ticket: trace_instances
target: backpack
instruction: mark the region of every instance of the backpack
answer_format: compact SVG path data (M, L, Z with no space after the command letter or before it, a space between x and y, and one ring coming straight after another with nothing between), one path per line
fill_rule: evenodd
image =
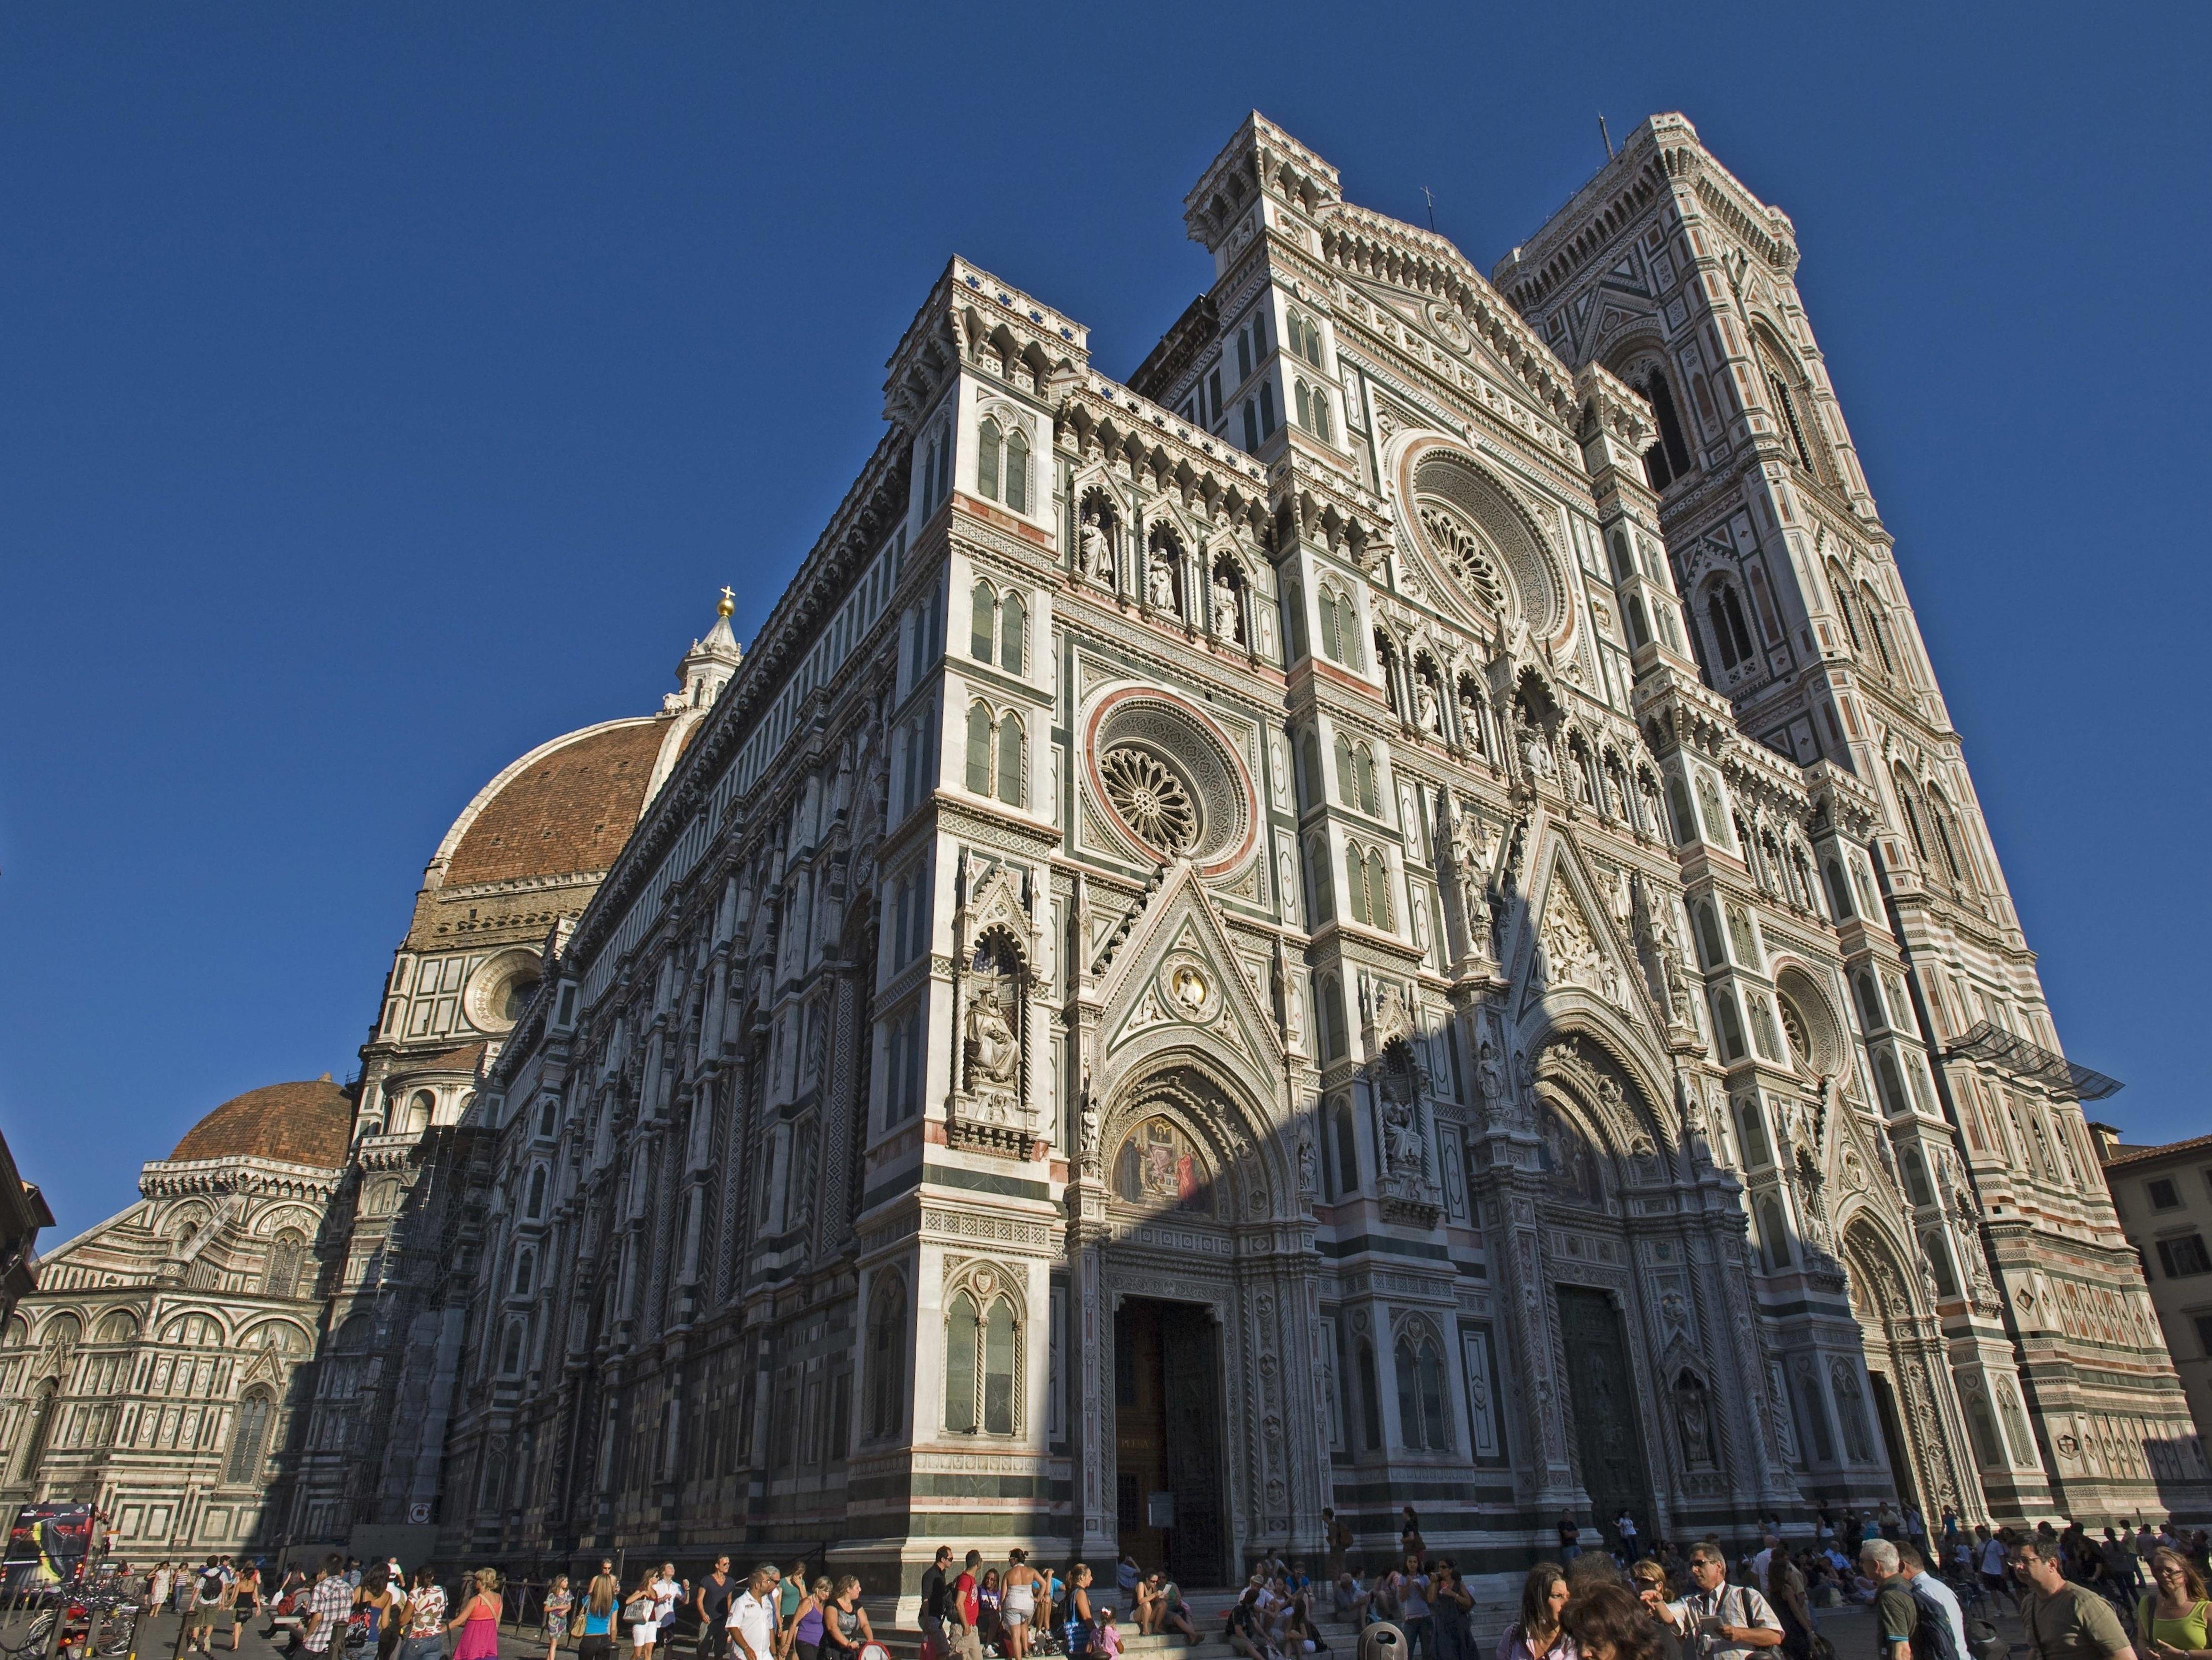
M223 1589L223 1581L219 1570L210 1568L203 1571L199 1578L198 1590L198 1597L203 1605L213 1604L220 1601Z
M1922 1592L1917 1577L1906 1585L1918 1617L1910 1642L1914 1660L1972 1660L1960 1651L1947 1611L1936 1599Z

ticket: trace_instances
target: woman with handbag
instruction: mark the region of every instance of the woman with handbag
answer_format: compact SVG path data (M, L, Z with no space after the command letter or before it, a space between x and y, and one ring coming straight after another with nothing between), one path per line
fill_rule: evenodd
M448 1624L447 1631L461 1633L453 1653L453 1660L498 1660L498 1626L502 1612L502 1600L500 1595L501 1578L497 1570L487 1567L477 1570L467 1583L473 1587L457 1618Z
M645 1569L638 1584L623 1604L623 1620L629 1629L632 1647L632 1660L650 1660L659 1634L659 1616L656 1606L658 1596L655 1587L659 1576L657 1567Z
M576 1660L611 1660L619 1597L618 1583L603 1563L600 1572L590 1582L584 1599L573 1617L570 1633L577 1643Z

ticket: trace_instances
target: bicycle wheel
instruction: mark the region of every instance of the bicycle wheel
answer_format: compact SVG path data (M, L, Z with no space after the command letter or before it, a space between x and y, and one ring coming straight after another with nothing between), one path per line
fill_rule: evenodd
M3 1636L0 1636L0 1652L11 1657L24 1654L33 1650L43 1650L55 1618L55 1610L50 1606L35 1615L18 1641L10 1645Z
M137 1622L135 1614L125 1614L101 1627L99 1641L94 1651L100 1656L124 1655L132 1651Z

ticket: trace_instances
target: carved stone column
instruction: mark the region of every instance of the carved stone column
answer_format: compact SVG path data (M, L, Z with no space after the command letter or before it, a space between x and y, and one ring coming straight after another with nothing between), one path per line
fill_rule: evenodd
M1103 1189L1087 1181L1070 1189L1073 1216L1067 1232L1078 1335L1075 1453L1077 1464L1075 1544L1079 1554L1092 1560L1112 1561L1118 1552L1118 1522L1115 1491L1115 1427L1113 1420L1111 1347L1114 1318L1103 1281L1103 1251L1108 1232L1103 1221Z

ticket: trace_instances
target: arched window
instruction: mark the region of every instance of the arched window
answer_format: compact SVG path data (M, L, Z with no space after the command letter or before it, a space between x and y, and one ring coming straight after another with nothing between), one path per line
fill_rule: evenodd
M1765 1263L1770 1272L1791 1267L1794 1260L1789 1235L1781 1206L1775 1199L1769 1198L1760 1201L1758 1209L1760 1233Z
M1978 1462L1985 1468L2000 1468L2006 1463L2006 1456L1995 1420L1987 1402L1979 1393L1972 1393L1966 1397L1966 1413Z
M965 783L969 794L988 797L992 794L994 724L989 708L981 702L972 702L967 716Z
M1000 608L1000 666L1010 672L1018 674L1024 672L1026 637L1026 605L1019 593L1009 591L1002 599Z
M1779 373L1769 367L1766 376L1769 388L1795 451L1798 464L1807 471L1813 471L1813 465L1790 392Z
M1323 654L1335 660L1344 661L1343 641L1350 632L1342 613L1343 600L1334 588L1325 583L1318 588L1319 640Z
M1361 811L1371 818L1380 816L1380 800L1374 751L1370 745L1363 742L1355 747L1355 767L1358 787L1357 803Z
M1003 445L1001 430L996 419L987 417L980 424L977 468L979 493L990 499L998 500L1000 494L1000 477Z
M1364 1450L1377 1450L1382 1444L1378 1384L1373 1345L1363 1337L1358 1346L1358 1388L1360 1395L1362 1438Z
M1933 1202L1933 1195L1927 1173L1925 1163L1918 1148L1909 1146L1904 1150L1901 1163L1907 1196L1915 1206L1926 1205Z
M1723 670L1729 670L1753 658L1754 649L1735 586L1723 581L1715 585L1708 594L1707 616L1720 655Z
M1855 914L1849 893L1848 885L1838 863L1832 858L1823 861L1822 871L1831 908L1835 919L1838 921L1851 919Z
M896 1436L904 1426L906 1413L905 1366L907 1314L903 1285L896 1274L886 1274L876 1286L867 1340L866 1432L872 1439Z
M1348 737L1340 733L1336 739L1334 748L1339 796L1346 806L1357 808L1360 800L1353 747Z
M29 1426L23 1440L15 1476L18 1482L28 1481L36 1473L51 1431L59 1387L58 1378L49 1377L39 1385L29 1408Z
M118 1309L107 1315L98 1328L95 1341L101 1343L124 1343L134 1341L139 1334L139 1325L136 1318L127 1311Z
M1315 982L1315 996L1323 1057L1331 1060L1340 1058L1346 1053L1346 1041L1345 1020L1339 982L1334 975L1324 974Z
M1744 1057L1745 1049L1741 1019L1732 989L1725 984L1715 988L1713 999L1717 1037L1723 1062L1729 1064Z
M1887 1024L1882 1006L1872 977L1863 971L1853 976L1852 984L1864 1031L1870 1035L1886 1029Z
M1449 1451L1452 1443L1441 1353L1431 1334L1423 1331L1401 1335L1394 1347L1394 1367L1396 1376L1401 1443L1411 1450Z
M1008 713L999 719L997 736L997 796L1003 803L1018 807L1024 804L1024 747L1023 724L1018 715Z
M1328 1111L1333 1152L1333 1196L1340 1198L1358 1189L1360 1185L1354 1120L1349 1097L1337 1097L1330 1104Z
M1008 436L1006 447L1004 502L1008 509L1020 513L1028 513L1030 502L1030 441L1024 431L1017 427Z
M514 1376L521 1371L526 1328L525 1323L519 1319L509 1322L506 1329L500 1363L500 1371L502 1376Z
M1388 703L1393 713L1403 719L1407 716L1405 702L1401 691L1397 654L1388 635L1379 628L1374 630L1374 643L1377 669L1382 681Z
M223 1479L231 1485L252 1484L258 1480L264 1462L274 1405L272 1398L264 1389L251 1389L241 1400L236 1412L230 1450Z
M1368 925L1371 921L1367 887L1367 868L1364 850L1358 843L1347 841L1345 849L1346 880L1352 921Z
M976 1364L981 1325L974 1298L964 1289L956 1293L947 1308L945 1341L945 1425L949 1432L973 1434L976 1426Z
M1875 1462L1875 1449L1856 1366L1849 1360L1839 1358L1831 1362L1831 1380L1836 1399L1846 1456L1850 1462L1864 1464Z
M1959 1296L1958 1284L1949 1250L1942 1229L1930 1229L1923 1236L1923 1243L1936 1284L1938 1296L1947 1300L1954 1299Z
M1015 1429L1016 1329L1012 1304L1006 1298L994 1300L984 1329L984 1388L983 1420L986 1433L1012 1435Z
M1387 931L1394 928L1394 911L1387 858L1381 848L1370 850L1367 864L1368 901L1372 925Z
M406 1134L417 1134L429 1128L434 1118L435 1098L431 1091L422 1090L415 1093L409 1104L405 1129Z
M1674 837L1679 846L1698 839L1698 825L1688 791L1680 776L1669 776L1667 791L1673 823Z
M1659 432L1659 441L1644 455L1648 477L1654 490L1665 490L1673 481L1688 472L1690 457L1671 392L1664 374L1655 367L1638 388L1651 404Z
M974 585L971 605L971 655L978 661L988 664L995 660L998 613L996 592L988 582L979 581Z
M1771 1162L1768 1141L1765 1132L1762 1110L1755 1098L1747 1097L1739 1103L1737 1113L1739 1135L1747 1167L1763 1166Z
M1308 384L1302 377L1294 381L1294 400L1298 424L1312 429L1312 392Z
M534 1284L534 1253L527 1249L517 1254L511 1289L511 1295L522 1296L529 1294Z
M1877 1085L1885 1111L1893 1116L1901 1116L1909 1110L1909 1101L1896 1062L1888 1051L1883 1049L1875 1055Z
M526 1216L532 1219L543 1218L548 1173L544 1166L540 1165L533 1169L530 1180L526 1210Z
M1702 967L1709 970L1723 966L1727 961L1721 931L1710 901L1700 899L1696 905L1697 938Z
M1860 598L1863 613L1884 672L1893 675L1897 671L1882 619L1886 613L1882 603L1869 586L1862 585Z
M269 1249L263 1289L264 1296L289 1298L296 1294L305 1240L301 1234L288 1230L274 1237Z
M1650 642L1650 636L1641 596L1630 594L1623 609L1630 645L1632 650L1639 650Z
M1298 779L1299 809L1302 813L1322 802L1324 797L1325 787L1317 741L1312 729L1301 730L1297 739L1300 775Z
M1291 352L1317 368L1323 367L1321 333L1317 325L1293 309L1289 314L1286 335Z
M1012 1302L1003 1295L993 1298L988 1310L980 1310L975 1295L965 1287L956 1292L948 1308L945 1342L945 1425L951 1432L970 1433L1013 1434L1018 1429L1018 1325Z
M1971 887L1968 874L1969 864L1961 856L1948 803L1939 790L1931 786L1927 800L1929 820L1944 866L1954 883L1962 887Z

